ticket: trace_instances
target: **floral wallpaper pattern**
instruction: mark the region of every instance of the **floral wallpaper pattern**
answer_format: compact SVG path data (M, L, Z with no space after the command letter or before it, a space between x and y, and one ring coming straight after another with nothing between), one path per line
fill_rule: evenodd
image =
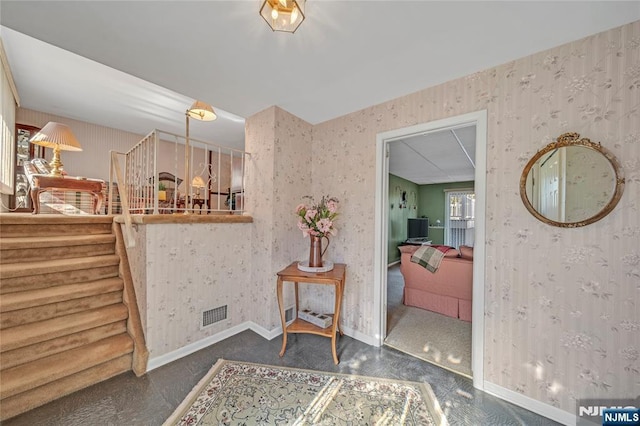
M594 397L612 398L637 395L640 387L640 156L640 21L611 30L313 126L312 153L297 160L297 152L282 151L283 161L294 167L311 162L311 185L314 194L331 194L341 199L338 234L328 248L332 260L348 263L343 315L344 326L370 336L374 335L373 288L375 161L376 133L484 109L488 111L486 242L486 257L485 380L572 413L576 399ZM575 229L554 228L536 220L524 207L519 196L519 176L528 159L539 149L569 130L600 142L620 160L626 177L626 190L616 209L604 219L587 227ZM299 179L309 180L306 168L279 182L293 182L293 186L275 185L263 197L278 196L293 189L300 192ZM275 231L295 234L293 217L274 214ZM293 126L297 119L278 116L277 127ZM253 124L253 117L248 120L248 143ZM290 196L285 204L294 205Z
M146 254L136 249L130 259L132 273L136 278L136 287L145 334L150 359L163 355L250 320L253 312L246 302L245 283L250 282L251 270L250 255L251 243L250 224L223 224L150 224L138 227L137 242L146 241L136 247L146 247ZM227 305L227 319L202 328L202 312ZM137 278L141 276L146 277L145 282Z
M302 238L302 233L298 230L295 208L309 192L311 186L311 133L312 125L277 107L272 107L251 117L246 123L245 150L252 154L248 164L246 204L248 213L253 215L252 236L252 275L248 292L255 310L254 321L269 330L280 327L280 320L276 297L276 273L295 260L303 260L308 254L310 240ZM292 285L285 285L284 302L286 308L294 304Z

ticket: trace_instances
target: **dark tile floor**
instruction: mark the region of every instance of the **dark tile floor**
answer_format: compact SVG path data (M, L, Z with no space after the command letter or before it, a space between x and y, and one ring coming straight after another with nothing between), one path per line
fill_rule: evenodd
M557 423L474 389L470 380L387 347L377 348L345 336L339 338L338 351L341 361L337 366L333 364L329 342L326 338L312 335L290 335L288 349L283 359L278 356L281 344L280 337L269 341L251 331L246 331L152 371L138 379L131 373L123 374L3 422L5 426L32 425L92 425L160 425L215 362L219 358L258 363L414 381L425 381L431 385L451 425L549 425Z

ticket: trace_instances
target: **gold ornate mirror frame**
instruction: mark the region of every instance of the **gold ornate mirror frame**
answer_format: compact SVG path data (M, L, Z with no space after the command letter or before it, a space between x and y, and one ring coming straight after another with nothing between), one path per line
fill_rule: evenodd
M587 138L580 138L579 133L565 133L558 137L556 141L549 144L544 148L536 153L529 161L525 167L521 176L520 183L520 192L521 198L525 206L530 213L539 220L547 224L558 227L571 228L581 227L595 222L603 218L613 210L622 196L624 188L625 182L622 169L614 155L604 148L599 143L595 143ZM604 207L595 214L582 220L576 221L560 221L549 218L539 212L530 201L527 192L527 187L529 175L536 164L550 152L554 152L561 148L570 146L585 147L596 151L602 155L609 163L615 175L613 177L615 185L610 198ZM549 158L554 154L550 154L545 158ZM544 162L539 167L544 166ZM594 179L598 179L595 175Z

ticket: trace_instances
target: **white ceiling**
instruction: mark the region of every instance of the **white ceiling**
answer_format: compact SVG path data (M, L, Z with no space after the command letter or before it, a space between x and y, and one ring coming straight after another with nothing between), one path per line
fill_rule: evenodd
M475 125L467 126L425 133L389 142L389 172L419 185L452 182L475 181L475 155L476 129Z
M274 104L314 124L611 28L640 19L640 1L499 2L471 1L340 1L308 0L305 21L295 34L273 33L258 13L259 1L0 1L0 31L23 107L143 134L154 128L184 134L184 112L195 98L213 104L221 116L213 123L193 123L192 136L227 146L242 147L244 142L244 119Z

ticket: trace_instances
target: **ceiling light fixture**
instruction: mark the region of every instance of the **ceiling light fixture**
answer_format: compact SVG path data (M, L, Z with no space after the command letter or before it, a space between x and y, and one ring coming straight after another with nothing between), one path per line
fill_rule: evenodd
M304 10L306 0L263 0L260 10L260 15L262 16L273 31L277 31L294 33L300 25L305 20Z

